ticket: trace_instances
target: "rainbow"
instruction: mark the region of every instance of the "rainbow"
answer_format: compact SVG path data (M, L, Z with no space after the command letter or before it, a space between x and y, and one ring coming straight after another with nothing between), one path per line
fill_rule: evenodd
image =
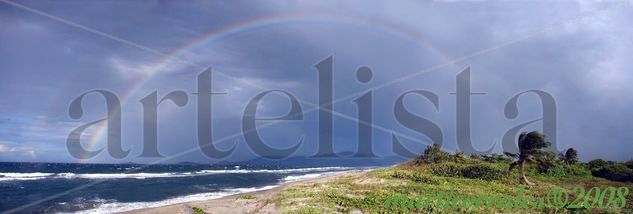
M411 42L418 46L430 50L447 62L451 62L451 58L446 53L432 45L427 39L415 32L389 23L372 20L365 17L350 16L314 15L296 14L298 15L290 15L263 17L242 22L213 31L197 38L176 49L168 54L163 55L162 59L147 72L143 77L138 79L123 96L121 102L123 107L129 100L136 93L160 71L175 62L182 62L187 60L184 55L200 47L218 42L224 39L241 33L278 26L297 24L314 24L337 25L367 26L377 30ZM104 142L104 133L106 129L106 123L102 122L85 147L89 150L100 142ZM87 160L84 158L79 161Z

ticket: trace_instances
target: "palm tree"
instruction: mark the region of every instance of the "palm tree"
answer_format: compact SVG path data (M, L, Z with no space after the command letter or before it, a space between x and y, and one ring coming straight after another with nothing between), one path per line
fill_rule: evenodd
M578 154L576 150L572 148L569 148L565 153L563 157L563 161L567 164L574 164L578 163Z
M527 185L535 185L528 180L525 174L525 167L526 163L533 163L540 162L533 157L542 152L541 149L547 147L552 143L545 141L543 133L535 131L528 133L524 132L520 134L518 141L519 150L519 154L515 154L507 152L503 153L509 156L518 159L518 160L510 164L509 171L511 171L518 165L520 168L520 176L521 182Z

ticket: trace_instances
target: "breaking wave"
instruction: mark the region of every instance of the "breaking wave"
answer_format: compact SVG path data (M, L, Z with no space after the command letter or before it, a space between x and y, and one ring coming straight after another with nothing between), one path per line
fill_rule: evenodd
M199 176L218 174L232 174L255 173L307 173L333 171L340 171L354 169L351 167L318 167L314 168L305 168L283 169L238 169L216 170L202 170L191 172L176 172L154 173L139 172L137 173L44 173L38 172L28 173L0 172L0 181L7 181L18 180L22 181L27 180L50 179L59 179L57 178L70 179L80 178L85 179L135 179L158 178L180 177Z

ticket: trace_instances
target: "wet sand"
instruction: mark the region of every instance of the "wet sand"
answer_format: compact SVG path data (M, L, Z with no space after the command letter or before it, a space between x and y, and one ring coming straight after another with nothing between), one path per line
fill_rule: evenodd
M327 182L333 179L344 176L352 175L366 172L364 171L346 171L342 172L334 173L315 178L292 182L284 183L276 187L270 189L247 193L228 196L220 198L201 201L188 202L152 208L148 208L130 211L123 213L146 214L175 214L173 213L187 214L194 213L193 207L200 208L206 213L220 214L227 213L281 213L275 206L275 204L270 202L276 195L285 189L292 186L306 184L310 184ZM239 198L243 195L255 196L255 199L249 199Z

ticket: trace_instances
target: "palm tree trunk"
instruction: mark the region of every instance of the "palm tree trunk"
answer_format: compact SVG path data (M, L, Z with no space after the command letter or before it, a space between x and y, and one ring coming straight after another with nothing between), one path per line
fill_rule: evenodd
M521 160L519 161L520 169L521 182L527 185L534 185L534 183L530 182L527 178L525 172L525 166L527 161L525 160Z

